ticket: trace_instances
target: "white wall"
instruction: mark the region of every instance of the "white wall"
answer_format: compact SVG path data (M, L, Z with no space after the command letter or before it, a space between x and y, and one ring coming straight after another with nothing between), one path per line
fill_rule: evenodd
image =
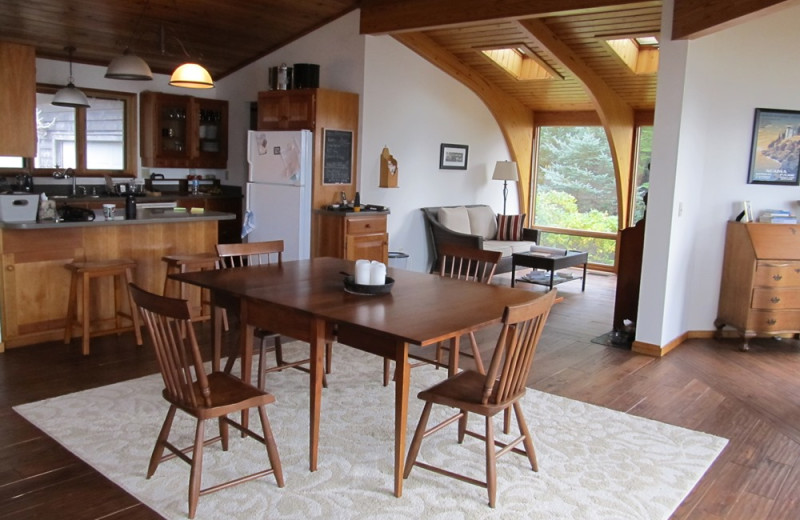
M741 201L750 199L755 213L766 208L784 208L798 211L795 201L800 200L800 188L747 184L754 113L755 108L800 109L796 86L800 80L794 49L800 46L795 20L800 19L800 7L792 7L691 42L666 42L662 45L651 178L651 197L649 203L637 340L662 346L688 331L712 330L718 303L726 222L738 213ZM671 1L664 1L664 13L671 11Z
M391 207L389 219L390 250L404 252L410 255L408 268L419 271L427 270L429 261L428 246L421 207L481 203L489 204L498 212L502 212L502 182L490 180L496 160L508 160L510 156L496 121L476 95L389 36L366 37L365 82L362 104L362 154L359 161L362 201ZM467 170L439 170L440 143L469 145ZM380 155L385 145L399 163L398 188L379 188ZM518 212L516 184L510 183L507 213L514 214Z
M496 123L480 100L469 90L388 36L364 37L359 34L359 11L347 15L267 56L220 81L218 88L222 96L230 101L229 182L243 184L246 179L245 150L250 101L255 101L258 91L267 89L268 67L282 63L309 62L320 64L320 87L356 92L360 95L359 187L362 203L388 205L392 213L388 216L389 250L409 253L409 269L424 271L428 265L428 248L421 207L451 204L487 203L502 212L502 183L490 180L495 161L509 159L509 154ZM469 146L468 170L438 170L440 143L465 144ZM399 163L399 187L395 189L379 188L379 157L384 146L388 146ZM508 213L517 213L516 185L509 188Z
M256 101L258 92L268 90L268 69L283 63L291 66L295 63L312 63L320 65L320 87L362 94L364 79L364 38L359 33L359 14L356 10L268 55L261 58L218 82L219 96L229 100L229 184L245 185L247 175L246 150L246 133L249 128L250 103Z

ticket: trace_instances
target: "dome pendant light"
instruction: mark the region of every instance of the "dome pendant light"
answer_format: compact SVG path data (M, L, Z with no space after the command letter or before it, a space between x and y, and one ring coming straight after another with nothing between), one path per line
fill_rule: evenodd
M132 80L141 81L152 80L153 76L150 68L146 62L141 58L131 53L129 49L125 49L123 54L114 58L108 66L105 78L121 80Z
M56 93L51 102L52 105L70 107L81 107L90 108L86 95L76 87L73 82L72 69L72 54L76 48L70 46L65 48L69 55L69 76L67 86L61 89Z
M213 88L214 86L212 79L208 71L200 65L195 63L185 63L176 68L171 77L169 83L171 86L202 89L207 88Z

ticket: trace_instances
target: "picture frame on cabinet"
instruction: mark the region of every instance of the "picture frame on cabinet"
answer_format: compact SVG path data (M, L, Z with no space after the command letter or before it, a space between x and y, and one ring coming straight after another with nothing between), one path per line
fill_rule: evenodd
M800 184L799 170L800 162L800 111L756 108L755 112L750 165L747 184L796 185Z
M462 170L466 170L468 162L468 145L451 144L447 143L442 143L440 147L440 152L439 169Z

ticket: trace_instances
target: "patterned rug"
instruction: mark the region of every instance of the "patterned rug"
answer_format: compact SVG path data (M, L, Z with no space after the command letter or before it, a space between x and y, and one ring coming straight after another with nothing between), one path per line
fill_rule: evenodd
M393 448L394 386L382 387L382 359L340 345L334 346L333 371L324 390L318 472L308 472L308 375L295 370L269 374L267 386L277 396L277 404L268 406L287 485L280 490L271 476L200 497L196 519L242 518L429 519L667 519L683 500L728 442L724 439L529 389L523 404L533 435L540 467L538 474L531 471L524 457L509 454L498 460L497 508L488 508L486 490L416 468L405 482L402 498L393 497ZM187 514L188 465L176 458L161 465L151 479L144 479L149 456L168 406L161 396L161 376L155 375L16 407L17 412L167 519L184 519ZM230 451L222 452L218 444L206 447L203 487L268 465L262 445L232 434ZM424 441L421 459L449 466L483 480L483 442L467 437L463 445L457 445L455 424ZM446 371L424 366L412 370L409 410L409 443L421 411L418 391L446 377ZM189 446L193 433L194 421L178 413L171 438L179 446ZM481 431L482 419L474 416L470 429ZM208 434L216 434L216 425L209 425Z

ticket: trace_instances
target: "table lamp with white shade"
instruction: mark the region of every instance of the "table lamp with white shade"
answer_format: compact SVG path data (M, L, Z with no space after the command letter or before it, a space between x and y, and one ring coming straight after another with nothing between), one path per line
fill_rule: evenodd
M492 178L494 180L504 180L503 193L504 201L503 210L503 214L506 215L506 203L508 191L507 182L510 181L518 181L519 179L517 165L515 161L497 161Z

